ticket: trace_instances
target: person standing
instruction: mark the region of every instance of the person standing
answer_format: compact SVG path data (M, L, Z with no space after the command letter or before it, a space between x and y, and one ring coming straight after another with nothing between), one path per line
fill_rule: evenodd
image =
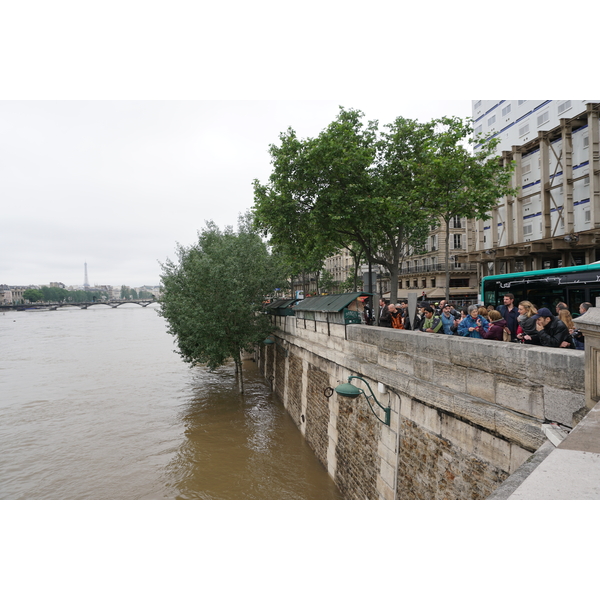
M523 332L517 334L517 338L525 344L529 344L540 345L536 324L536 320L535 316L537 312L536 308L528 301L523 301L519 303L518 310L519 314L518 321Z
M403 322L402 313L397 309L396 304L390 303L388 307L388 312L392 328L399 329L403 329Z
M442 330L443 325L441 317L435 315L435 309L429 305L423 306L424 319L422 322L420 329L421 331L429 333L444 333L443 328Z
M389 314L388 303L382 297L379 301L380 308L379 319L379 326L391 328L391 320Z
M575 348L567 327L559 318L552 315L551 311L548 308L542 307L535 316L536 320L536 326L538 333L540 344L544 346L559 348Z
M519 314L518 310L514 305L514 295L511 293L505 293L503 300L503 305L498 306L497 309L501 316L506 321L506 325L511 334L511 341L517 341L517 336L518 318Z
M455 335L460 320L457 316L452 314L452 307L449 305L444 305L441 317L443 326L443 330L444 334L451 335Z
M461 320L458 326L458 335L465 337L478 338L482 338L482 335L478 332L478 327L482 327L484 332L488 330L488 320L478 314L478 305L472 305L468 307L468 314L465 318Z
M506 325L506 321L501 316L499 312L495 310L490 310L488 316L490 321L487 330L482 325L478 325L477 330L484 339L488 339L500 341L504 341L504 332Z
M370 325L374 324L373 323L373 312L370 304L370 300L368 297L364 302L364 311L363 313L365 324Z

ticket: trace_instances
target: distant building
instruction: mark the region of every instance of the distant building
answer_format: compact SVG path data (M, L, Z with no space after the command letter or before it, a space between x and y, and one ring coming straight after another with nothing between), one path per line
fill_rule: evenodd
M0 304L20 304L24 302L23 297L23 293L28 288L20 286L9 286L4 284L0 286Z

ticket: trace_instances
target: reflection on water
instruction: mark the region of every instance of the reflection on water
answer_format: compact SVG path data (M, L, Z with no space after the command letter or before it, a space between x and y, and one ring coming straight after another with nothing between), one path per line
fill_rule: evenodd
M153 499L174 498L237 499L340 498L337 489L279 402L274 400L252 361L244 363L245 395L238 394L232 365L211 373L203 369L189 369L175 353L163 319L151 308L131 307L114 309L95 307L85 310L27 313L0 313L0 337L5 351L0 357L0 499Z

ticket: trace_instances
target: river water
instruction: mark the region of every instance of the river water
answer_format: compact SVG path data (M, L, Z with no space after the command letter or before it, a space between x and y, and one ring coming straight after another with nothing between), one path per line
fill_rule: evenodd
M56 311L0 312L0 499L340 499L340 494L279 401L275 400L253 361L244 361L245 395L238 394L232 364L211 373L202 368L190 369L176 353L165 323L154 307L126 305L119 307L62 308Z

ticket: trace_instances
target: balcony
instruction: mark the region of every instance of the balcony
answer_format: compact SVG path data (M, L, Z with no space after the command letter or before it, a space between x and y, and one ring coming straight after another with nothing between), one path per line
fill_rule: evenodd
M430 264L417 267L405 267L400 271L400 275L423 273L430 273L437 272L444 273L446 270L445 263L438 263L434 264ZM458 266L451 262L449 272L466 271L477 271L477 263L460 263Z

